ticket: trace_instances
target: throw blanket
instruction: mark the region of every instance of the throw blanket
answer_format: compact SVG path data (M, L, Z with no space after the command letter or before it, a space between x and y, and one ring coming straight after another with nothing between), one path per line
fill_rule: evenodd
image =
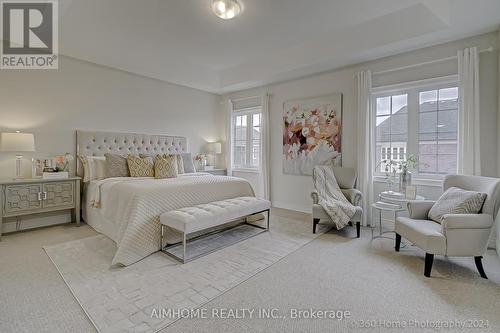
M117 231L116 235L117 251L113 259L112 264L130 265L160 249L160 226L159 217L161 213L168 211L191 206L243 196L254 196L253 190L249 183L244 179L233 177L205 175L187 175L169 179L156 179L150 178L128 179L110 178L100 181L98 188L91 199L94 209L99 209L102 216L116 224ZM172 242L179 240L179 235L172 232L165 237Z
M315 166L313 172L313 183L319 199L318 203L325 211L327 213L338 229L345 227L354 215L356 210L356 208L346 199L337 182L332 169L330 166Z

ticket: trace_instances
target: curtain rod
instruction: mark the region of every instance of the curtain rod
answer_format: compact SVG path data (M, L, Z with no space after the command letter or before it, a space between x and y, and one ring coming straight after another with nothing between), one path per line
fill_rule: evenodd
M455 55L455 56L432 60L420 63L404 66L394 68L390 69L373 72L372 71L372 75L379 75L402 70L409 69L426 65L443 62L451 60L456 59L459 57ZM490 52L494 50L493 46L491 46L487 48L482 50L479 50L479 53Z

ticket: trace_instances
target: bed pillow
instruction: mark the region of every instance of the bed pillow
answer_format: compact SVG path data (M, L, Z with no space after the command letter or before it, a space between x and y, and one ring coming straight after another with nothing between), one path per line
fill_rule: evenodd
M185 173L183 161L183 159L181 155L175 155L178 171L179 174L181 174Z
M182 157L183 163L183 168L184 173L195 173L196 171L196 169L195 169L191 153L183 153L179 155Z
M483 193L472 191L468 191L455 187L451 187L446 191L445 191L432 207L428 214L428 218L441 224L444 214L476 214L480 212L487 195Z
M178 175L178 167L177 160L178 160L176 155L156 155L155 158L154 166L155 178L157 179L172 178L176 178Z
M176 161L178 174L182 174L185 173L184 168L182 156L178 154L173 155L165 154L160 154L162 155L157 155L164 158L165 158L168 156L174 156Z
M115 177L129 177L130 175L126 156L119 155L115 154L105 153L106 165L106 174L108 178Z
M127 163L130 173L130 177L154 177L154 165L153 158L149 156L145 157L141 157L132 155L127 155Z
M83 182L88 182L93 180L97 180L106 178L106 162L105 157L90 156L78 155L79 159L83 167Z

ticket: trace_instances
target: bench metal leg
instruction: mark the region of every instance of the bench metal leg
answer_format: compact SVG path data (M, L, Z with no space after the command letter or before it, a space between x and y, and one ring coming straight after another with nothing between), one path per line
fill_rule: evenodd
M183 236L183 263L187 262L186 261L186 234L184 231Z
M269 231L270 221L270 209L268 209L267 212L267 225L266 227Z
M186 253L187 251L187 233L183 232L182 235L182 241L174 244L163 246L164 238L164 229L166 228L162 223L161 228L160 247L162 252L172 257L183 264L187 262L208 254L213 252L222 248L222 247L205 253L201 255L198 255L188 260ZM246 222L243 223L262 230L261 232L269 231L270 225L270 208L269 209L252 214L252 215L267 212L267 218L266 225L264 226ZM180 245L182 243L182 258L171 253L167 250L173 247ZM232 225L231 227L218 230L192 238L190 241L198 238L202 238L214 233L219 233L225 230L235 228ZM239 239L237 242L246 239L250 237ZM224 247L237 243L235 242L228 245L222 246ZM249 237L257 235L255 234Z

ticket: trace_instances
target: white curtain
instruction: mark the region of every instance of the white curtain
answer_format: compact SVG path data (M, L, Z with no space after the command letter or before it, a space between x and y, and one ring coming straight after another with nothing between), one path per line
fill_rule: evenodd
M481 175L480 152L480 132L479 71L479 55L476 47L473 47L458 51L459 94L458 147L458 173L469 175Z
M228 99L227 103L227 107L226 130L226 164L227 174L228 176L232 176L232 120L233 104L231 99Z
M262 102L261 107L262 107L261 126L262 130L261 137L261 180L263 197L268 200L270 200L270 140L269 136L270 118L270 94L266 93L262 98Z
M373 201L373 187L372 170L374 157L373 150L373 123L374 119L371 108L371 94L372 76L371 71L363 71L357 73L356 77L357 81L357 102L358 120L357 143L358 152L357 161L357 188L363 193L363 218L362 225L366 226L371 224L371 205Z

